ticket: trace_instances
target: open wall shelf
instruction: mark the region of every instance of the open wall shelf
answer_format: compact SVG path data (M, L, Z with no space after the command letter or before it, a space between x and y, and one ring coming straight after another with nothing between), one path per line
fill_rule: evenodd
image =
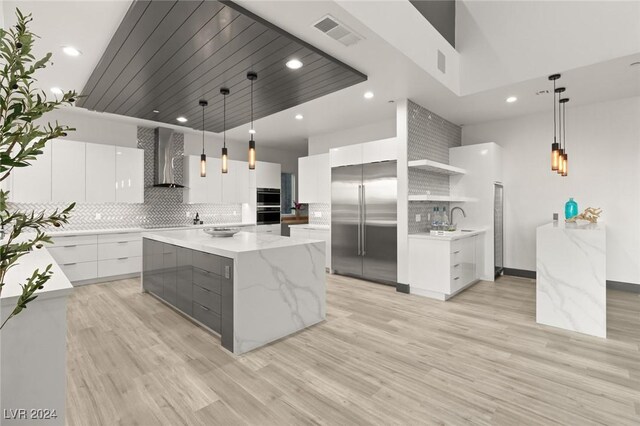
M414 160L408 162L408 167L446 175L456 175L467 174L466 170L461 168L442 163L437 162L424 159L426 160Z
M409 195L408 200L411 201L430 201L453 202L472 202L477 200L470 197L451 195L425 195L419 194L421 195Z

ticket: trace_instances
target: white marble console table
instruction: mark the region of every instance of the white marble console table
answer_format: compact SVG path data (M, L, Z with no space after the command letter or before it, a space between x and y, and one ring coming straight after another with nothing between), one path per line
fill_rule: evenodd
M538 227L536 235L537 245L536 251L537 259L537 293L536 310L537 322L543 324L600 337L606 337L606 232L604 224L585 224L565 223L560 221Z

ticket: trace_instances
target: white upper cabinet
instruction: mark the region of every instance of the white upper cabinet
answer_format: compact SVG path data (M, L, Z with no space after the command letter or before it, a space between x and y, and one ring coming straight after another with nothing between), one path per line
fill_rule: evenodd
M358 164L362 164L362 152L363 144L355 144L331 149L330 151L331 167L335 167Z
M112 145L94 144L86 144L86 201L90 203L100 203L115 202L116 198L116 190L115 186L116 178L116 147Z
M364 164L383 161L398 160L397 146L397 138L389 138L365 143L357 144L336 148L330 149L330 161L331 167L335 167L358 164Z
M123 203L144 203L144 150L117 146L115 154L115 174L116 202Z
M216 158L208 158L206 166L206 177L200 177L200 156L186 156L184 159L184 202L189 204L206 203L218 204L222 202L222 183L221 160Z
M228 204L245 203L249 203L250 199L250 182L249 171L247 162L232 160L228 160L228 173L222 175L222 202Z
M43 154L39 155L30 165L26 167L14 168L10 176L11 183L9 186L10 189L9 200L13 202L34 203L46 203L51 202L52 186L52 182L51 175L52 171L51 154L51 145L53 141L48 141L43 150Z
M322 154L298 158L298 201L304 203L330 203L331 199L331 171L329 154Z
M256 164L255 175L256 173L256 188L267 188L274 189L274 188L281 189L281 165L276 163L272 163L257 161Z
M52 151L52 171L51 175L52 189L52 194L51 201L56 202L83 202L86 198L86 186L85 182L86 164L86 143L59 139L50 142Z

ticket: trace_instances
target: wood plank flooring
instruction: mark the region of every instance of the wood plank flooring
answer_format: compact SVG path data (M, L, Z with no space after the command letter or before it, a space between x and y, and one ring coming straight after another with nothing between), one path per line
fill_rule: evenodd
M640 295L608 290L608 340L581 335L535 324L535 285L531 280L508 277L493 283L481 282L446 303L396 292L393 288L338 276L328 276L328 321L238 358L221 349L219 340L147 294L140 293L137 279L76 288L69 302L67 421L69 425L291 425L419 424L544 425L640 424Z

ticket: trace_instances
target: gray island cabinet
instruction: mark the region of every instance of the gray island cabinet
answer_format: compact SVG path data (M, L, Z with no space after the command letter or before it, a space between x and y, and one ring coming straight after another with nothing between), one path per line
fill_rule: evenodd
M283 337L324 320L326 311L325 302L324 241L290 239L286 237L242 232L230 238L214 239L200 230L180 230L147 234L143 239L143 263L142 290L151 294L181 312L195 322L220 335L222 347L236 354L241 354Z

